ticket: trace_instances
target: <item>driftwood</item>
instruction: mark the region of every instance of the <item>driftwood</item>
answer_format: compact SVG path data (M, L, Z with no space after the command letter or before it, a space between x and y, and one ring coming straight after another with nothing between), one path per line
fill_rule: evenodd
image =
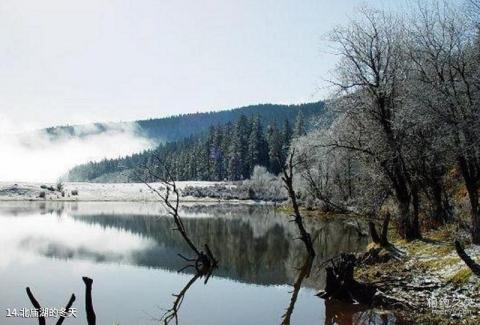
M293 186L293 179L294 175L293 170L295 166L294 159L295 151L296 150L292 149L287 162L283 167L282 170L283 175L282 178L284 185L288 192L289 197L291 201L292 207L294 211L294 220L299 230L300 234L300 238L303 242L309 255L313 257L316 255L313 245L311 235L307 232L303 223L303 219L300 213L299 207L296 196L296 193Z
M473 260L465 251L463 247L459 241L455 239L455 243L454 241L456 251L459 256L472 271L476 276L480 276L480 265Z

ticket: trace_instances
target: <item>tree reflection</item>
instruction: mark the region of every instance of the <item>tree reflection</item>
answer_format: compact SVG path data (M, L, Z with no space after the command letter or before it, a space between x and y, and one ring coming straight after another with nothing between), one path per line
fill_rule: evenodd
M369 325L367 324L378 325L382 324L385 325L398 324L398 319L391 313L383 312L379 312L364 305L347 303L332 299L325 299L325 325Z
M298 297L299 292L301 288L302 283L304 279L309 277L312 267L314 257L310 255L307 255L303 264L298 270L299 271L296 279L293 285L293 289L290 301L285 313L282 317L281 325L286 325L290 324L291 316L293 313L294 307Z
M187 283L181 291L177 294L173 294L175 299L171 308L167 310L164 314L160 319L164 324L168 324L172 321L175 321L175 324L178 324L178 313L187 292L190 288L201 276L199 273L196 273ZM209 280L206 278L205 283Z

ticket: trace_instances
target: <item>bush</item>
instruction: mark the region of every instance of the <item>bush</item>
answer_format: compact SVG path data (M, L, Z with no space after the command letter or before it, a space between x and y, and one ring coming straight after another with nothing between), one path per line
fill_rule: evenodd
M232 199L244 200L249 199L248 191L245 191L245 189L235 186L228 186L217 184L211 186L201 187L187 186L181 193L186 196L190 196L202 198L206 197L213 198L229 200Z
M39 194L39 198L44 198L45 200L46 196L46 192L45 191L41 191Z
M242 187L248 192L251 199L269 201L283 201L287 199L287 194L283 186L282 180L278 177L268 172L266 168L261 166L255 166L252 174L251 178L243 182Z
M72 196L78 196L78 190L72 190L71 193Z
M198 187L188 186L182 191L182 195L202 198L207 197L228 200L234 199L241 200L246 200L250 199L254 200L273 201L282 201L287 199L287 196L284 189L283 190L282 182L279 178L271 174L263 167L256 166L252 175L252 178L243 182L236 186L228 186L221 184L216 184L212 186L204 187Z

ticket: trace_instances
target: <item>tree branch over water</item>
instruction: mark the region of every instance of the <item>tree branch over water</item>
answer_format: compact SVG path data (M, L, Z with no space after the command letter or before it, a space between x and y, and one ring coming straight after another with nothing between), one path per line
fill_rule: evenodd
M304 243L308 253L312 257L314 257L316 253L313 247L311 236L306 230L304 225L302 216L301 216L293 184L295 162L294 161L295 153L295 149L292 149L285 164L282 168L282 178L284 185L288 192L289 197L291 201L292 207L294 211L294 220L299 230L300 234L300 238Z
M147 174L148 178L142 176L137 174L138 178L161 199L167 208L169 213L174 219L175 226L174 230L178 231L192 251L195 255L194 259L179 255L179 256L189 263L183 268L180 271L190 267L194 268L199 276L206 276L205 284L218 266L218 262L214 257L208 245L204 244L205 251L200 250L193 242L189 236L179 213L180 199L180 192L178 188L174 177L169 167L157 156L152 155L158 164L154 167L157 169L161 168L163 172L160 174L148 166L144 166L143 171ZM153 187L148 180L153 180L159 182L164 186L164 190Z

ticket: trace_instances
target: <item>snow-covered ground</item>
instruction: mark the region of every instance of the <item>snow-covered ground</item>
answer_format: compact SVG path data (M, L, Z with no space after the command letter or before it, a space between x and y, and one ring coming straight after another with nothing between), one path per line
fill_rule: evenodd
M44 183L22 182L15 183L9 182L0 182L0 201L10 201L17 200L22 201L26 200L71 201L158 201L159 197L150 189L145 184L139 183L80 183L69 182L63 183L63 187L62 191L56 190L56 184L50 183ZM181 190L188 186L203 187L212 186L223 183L217 182L191 181L186 182L179 181L176 186ZM184 197L181 201L200 201L204 202L213 201L218 201L218 199ZM161 183L152 183L149 185L156 189L164 188Z

